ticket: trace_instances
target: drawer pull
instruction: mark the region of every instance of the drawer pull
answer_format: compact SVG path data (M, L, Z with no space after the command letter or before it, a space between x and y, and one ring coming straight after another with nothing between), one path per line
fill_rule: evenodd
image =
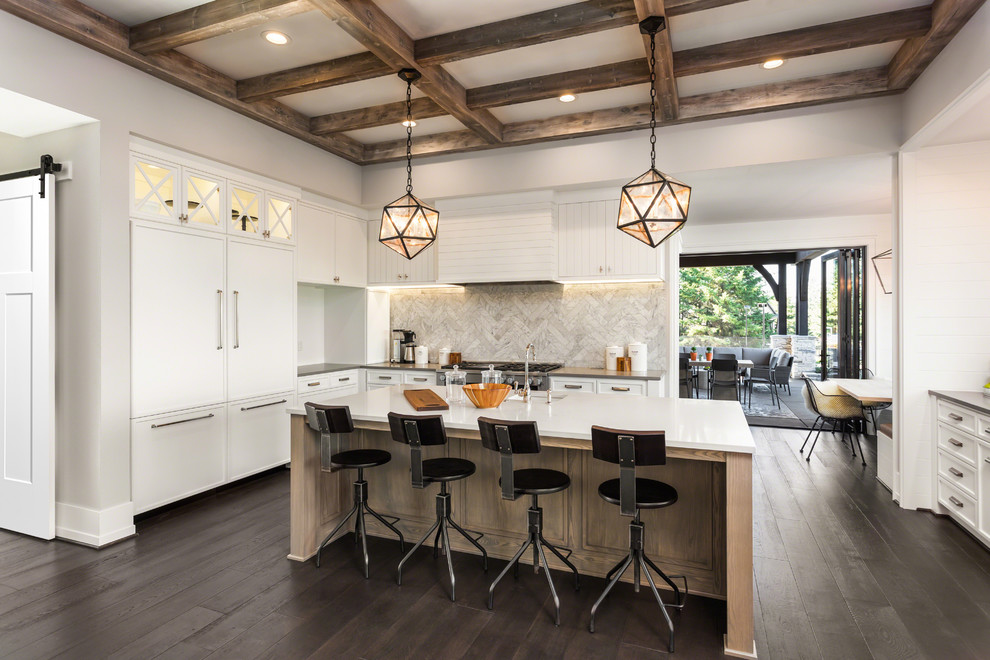
M307 384L308 387L320 386L318 385L322 384L318 381L316 382L312 382Z
M949 473L958 478L959 478L963 477L963 473L953 467L949 467L948 470Z
M241 411L248 411L260 408L287 403L286 399L282 399L282 400L274 402L266 403L253 406L245 407L240 408Z
M948 442L952 445L958 447L962 447L963 443L953 438L949 438Z
M986 428L984 430L985 433L990 434L990 427Z
M377 378L380 380L391 380L392 378L392 376L378 376Z
M988 457L984 459L986 463L990 464L990 457Z
M948 416L951 420L958 422L959 422L963 421L963 417L959 415L953 413L949 413Z
M582 389L583 387L582 385L572 384L566 384L563 386L567 389Z
M951 496L947 499L956 506L961 508L964 507L964 503L959 500L953 496Z
M343 377L338 379L338 382L345 382L350 380L350 377Z
M630 391L630 387L620 387L612 386L611 389L613 391L623 392L627 392Z
M215 414L211 413L210 414L203 416L181 420L166 423L162 424L152 424L150 428L154 429L196 421L215 417Z
M422 377L417 377L412 379L415 381L418 382L427 382L428 380L428 378Z

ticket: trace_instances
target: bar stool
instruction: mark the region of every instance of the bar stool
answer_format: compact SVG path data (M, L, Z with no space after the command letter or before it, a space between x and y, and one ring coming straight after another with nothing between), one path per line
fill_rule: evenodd
M455 579L447 526L453 527L482 553L484 571L488 570L487 552L477 541L485 535L475 532L476 538L451 519L451 495L448 490L448 483L467 478L476 472L475 463L465 459L450 457L422 460L422 446L447 445L446 433L441 415L420 416L389 412L388 417L392 439L410 446L412 488L421 489L432 483L439 483L441 488L436 497L436 520L426 533L400 561L397 571L397 582L401 586L403 566L429 537L436 531L434 542L434 558L437 558L438 542L444 550L447 561L451 587L450 600L455 601Z
M357 470L357 478L353 483L353 496L354 504L348 513L327 536L320 545L316 557L316 566L319 567L322 549L350 518L356 515L355 526L355 544L359 538L362 544L365 579L369 578L369 558L366 539L365 513L369 513L399 537L400 552L404 552L404 536L394 525L400 519L391 515L387 517L395 519L391 522L368 506L368 485L363 476L364 469L380 466L390 462L391 454L387 451L375 449L358 449L332 453L330 434L352 433L354 429L349 407L320 405L308 402L304 404L307 415L307 424L314 430L321 434L321 464L324 469L336 468Z
M593 634L596 611L631 564L634 569L634 591L639 592L641 570L646 576L654 596L659 604L669 630L669 651L674 652L674 628L667 609L682 610L688 593L687 578L682 575L668 576L656 566L644 552L644 526L640 519L640 509L655 509L669 506L677 502L677 491L668 484L655 480L635 477L636 465L666 465L665 433L661 431L625 431L592 426L592 449L594 458L620 466L620 478L606 481L599 485L599 496L608 503L620 505L620 515L634 517L629 525L630 553L609 571L606 577L608 584L592 608L589 629ZM650 567L674 590L677 604L665 604L658 593ZM670 577L684 580L684 596Z
M536 422L530 421L510 421L482 417L478 419L482 446L487 449L499 452L501 459L501 475L500 482L502 499L515 500L522 495L532 495L532 504L528 510L528 537L512 559L492 583L489 589L488 609L493 609L495 587L513 566L517 577L520 558L528 547L533 546L533 561L534 575L542 565L555 605L555 624L560 626L560 602L553 583L543 548L547 548L574 572L575 590L580 588L578 569L568 560L573 551L550 544L543 536L543 510L539 505L538 496L561 492L570 487L570 477L561 471L537 468L513 470L513 454L540 454L541 448Z

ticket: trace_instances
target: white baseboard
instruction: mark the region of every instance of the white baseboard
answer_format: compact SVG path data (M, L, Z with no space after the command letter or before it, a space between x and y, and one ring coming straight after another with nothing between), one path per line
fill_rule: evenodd
M133 504L129 502L102 510L96 510L60 502L56 502L56 537L77 543L98 548L115 542L135 534L135 527L133 523Z

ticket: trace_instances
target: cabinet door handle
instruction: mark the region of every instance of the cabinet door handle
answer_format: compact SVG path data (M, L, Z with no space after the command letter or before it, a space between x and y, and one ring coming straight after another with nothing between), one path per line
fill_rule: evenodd
M599 272L602 273L604 272L604 269L601 265L599 268Z
M419 377L412 379L416 382L424 382L428 381L428 378L422 377Z
M582 389L582 385L570 384L566 384L563 386L567 389Z
M217 289L218 299L218 343L217 350L223 350L223 293L222 289Z
M392 378L392 376L378 376L378 379L381 380L391 380Z
M951 420L958 422L959 422L963 421L963 417L959 415L953 413L949 413L948 416Z
M239 349L239 291L236 290L233 292L234 296L234 328L235 336L233 349Z
M990 464L990 457L988 457L983 460L987 463Z
M963 443L953 438L951 438L948 440L951 445L958 447L962 447Z
M150 428L154 429L196 421L215 417L215 414L211 413L210 414L203 416L181 420L166 423L162 424L152 424Z
M282 399L282 400L274 402L266 403L253 406L245 407L240 408L241 411L248 411L260 408L286 403L287 401L286 399Z
M948 470L949 473L958 478L959 478L963 477L963 473L960 471L952 467L949 467Z
M350 380L350 377L344 377L338 379L338 382L345 382Z
M990 427L988 427L984 429L984 431L985 433L990 434Z
M611 389L613 391L623 392L627 392L630 391L630 387L620 387L612 386Z
M959 500L953 496L950 496L948 500L956 506L961 508L964 507L964 503Z
M321 384L318 380L317 382L312 382L307 384L308 387L318 386Z

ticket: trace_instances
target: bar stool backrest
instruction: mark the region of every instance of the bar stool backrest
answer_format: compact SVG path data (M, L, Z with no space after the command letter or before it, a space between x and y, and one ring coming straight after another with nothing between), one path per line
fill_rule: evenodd
M348 406L331 406L306 402L304 405L306 412L308 426L321 435L321 468L329 471L332 467L332 457L334 450L331 437L333 434L350 433L355 429Z
M388 416L390 431L393 440L410 446L410 452L412 487L421 489L425 487L423 471L422 446L447 445L447 438L442 416L438 415L412 415L389 412Z
M499 452L501 467L501 487L503 499L512 500L518 499L514 487L513 463L512 454L533 454L542 451L536 421L514 421L480 417L478 421L482 446L487 449Z
M636 515L636 490L635 471L636 465L666 465L665 431L628 431L592 426L592 449L594 458L620 466L620 515L631 516Z

